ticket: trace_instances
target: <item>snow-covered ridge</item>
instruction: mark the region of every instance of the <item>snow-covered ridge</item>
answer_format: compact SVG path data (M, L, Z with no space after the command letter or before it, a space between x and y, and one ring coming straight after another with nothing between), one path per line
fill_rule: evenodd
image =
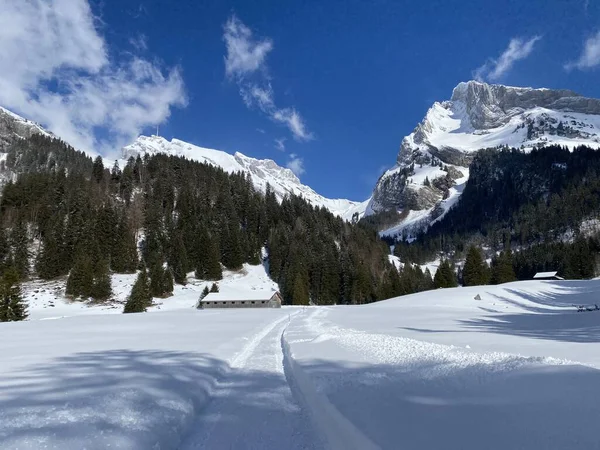
M323 197L308 186L302 184L298 178L290 169L279 166L273 160L267 159L262 160L249 157L239 152L232 155L223 151L201 147L176 139L168 140L159 136L140 136L135 142L123 148L122 155L124 159L146 154L153 155L159 153L183 157L217 166L230 173L239 172L249 173L255 187L264 193L268 183L280 200L287 194L293 194L301 196L313 205L324 207L333 213L347 220L351 220L353 215L357 213L362 216L365 210L367 202L356 202L344 199L331 199Z
M267 159L263 160L253 158L237 152L233 155L219 150L210 149L196 146L177 139L167 140L158 136L140 136L131 144L122 149L122 155L124 160L132 156L148 154L152 155L161 153L180 156L217 166L230 173L243 171L250 174L255 187L264 193L268 183L280 200L287 194L293 194L301 196L313 205L323 207L329 210L334 214L350 221L356 212L361 218L365 211L368 201L362 202L357 202L345 199L333 199L327 198L317 193L308 186L304 185L290 169L279 166L272 160ZM54 135L38 124L20 116L0 106L0 159L2 154L16 139L27 138L34 134ZM114 161L104 159L105 165L110 166ZM96 157L98 153L88 152L90 156Z
M42 134L52 136L52 133L50 133L44 129L38 124L22 117L0 106L0 152L2 152L16 139L27 137L29 137L34 134Z
M600 100L587 98L569 90L537 89L491 85L476 81L457 84L454 89L450 100L434 103L421 123L402 141L395 166L382 175L375 188L367 210L376 212L390 209L422 211L421 216L427 216L442 200L445 190L427 186L425 182L426 177L431 182L434 178L447 177L464 184L468 175L468 167L475 152L481 149L508 146L527 150L553 144L574 148L581 144L600 149Z

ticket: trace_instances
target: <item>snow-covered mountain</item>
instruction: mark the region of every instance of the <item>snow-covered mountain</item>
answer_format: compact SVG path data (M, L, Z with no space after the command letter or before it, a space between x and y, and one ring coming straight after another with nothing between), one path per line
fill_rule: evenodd
M268 183L280 200L288 193L300 195L315 206L325 207L332 213L350 221L356 212L361 218L369 201L357 202L344 199L331 199L321 196L308 186L302 184L296 175L289 169L281 167L271 160L261 160L249 157L237 152L233 155L222 151L199 147L176 139L169 141L159 136L140 136L136 141L122 149L122 154L124 161L131 156L162 153L181 156L218 166L231 173L241 171L249 173L256 188L264 192ZM6 150L15 139L27 138L36 133L52 135L40 125L24 118L0 106L0 162L6 154ZM113 164L108 159L105 164Z
M279 166L272 160L267 159L263 160L252 158L237 152L233 155L223 151L199 147L176 139L169 141L162 137L156 136L140 136L135 142L123 148L122 153L123 158L127 159L132 156L162 153L176 156L180 156L217 166L228 172L244 172L249 173L255 187L264 192L268 183L278 198L282 199L286 194L300 195L315 206L321 206L327 208L333 213L349 221L356 212L361 217L365 210L367 202L356 202L344 199L331 199L321 196L308 186L302 184L298 178L290 169Z
M572 148L582 144L600 149L600 100L587 98L568 90L537 89L492 85L475 81L458 84L453 91L451 100L433 104L421 123L402 142L395 166L381 175L366 211L375 212L393 209L404 210L406 221L389 232L396 232L410 224L427 223L438 218L452 205L456 202L468 178L468 167L476 151L485 148L508 146L527 150L552 144L558 144Z
M44 130L40 125L24 118L4 108L0 107L0 152L5 152L7 147L16 139L29 137L36 133L51 135L48 131Z

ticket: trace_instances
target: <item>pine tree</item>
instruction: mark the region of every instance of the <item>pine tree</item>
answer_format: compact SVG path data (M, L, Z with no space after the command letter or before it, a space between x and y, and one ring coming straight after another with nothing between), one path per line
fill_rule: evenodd
M225 267L231 270L236 270L241 268L244 261L242 247L241 249L239 224L235 215L231 222L224 225L221 236L221 252L222 256L221 259Z
M217 283L213 283L210 290L211 293L217 293L219 292L219 288Z
M501 252L497 257L495 257L492 261L491 280L492 284L500 284L515 281L517 280L513 267L512 254L513 253L509 250Z
M211 237L205 230L200 236L198 245L200 254L199 259L196 264L195 276L199 279L208 280L222 280L222 270L220 262L220 258L218 244L215 238Z
M26 224L23 220L19 219L11 231L10 240L12 248L12 253L13 265L17 272L21 281L27 278L29 274L29 256L28 243L27 228Z
M463 286L473 286L487 284L488 280L487 273L487 268L480 251L475 246L471 246L468 251L464 267L462 272Z
M74 265L69 274L66 285L66 295L71 296L75 298L82 297L86 298L91 296L93 289L94 276L93 269L93 265L91 259L86 255L81 255L76 260Z
M147 273L144 267L140 272L133 286L124 308L124 313L146 312L147 307L152 305L152 297L150 293L149 284Z
M202 308L202 301L210 292L208 286L205 286L203 290L200 295L197 305L197 308L200 309Z
M0 283L0 322L22 321L28 317L27 308L22 296L21 287L19 283L20 276L17 269L12 266L6 269Z
M164 268L162 262L156 259L150 264L149 272L150 280L150 292L153 297L167 297L173 293L173 279L170 270Z
M295 276L292 290L291 301L293 305L309 305L309 299L308 284L306 280L301 276Z
M424 279L423 290L425 291L429 290L434 289L434 282L430 271L427 267L424 273Z
M138 265L138 251L135 236L127 222L127 218L124 213L119 220L117 227L115 241L115 245L111 253L111 269L117 273L134 273Z
M0 228L0 271L3 271L5 269L9 259L10 253L10 246L7 239L5 231L3 228Z
M97 156L93 163L92 174L93 177L96 182L99 183L102 181L104 174L104 168L103 161L101 156Z
M175 283L185 285L187 282L187 273L186 269L188 265L187 257L187 253L182 234L180 230L177 230L172 233L171 242L171 248L169 258L169 266L172 272Z
M61 275L67 274L70 268L67 260L71 258L65 254L63 242L63 216L58 216L49 223L41 240L41 250L38 252L35 264L36 271L39 277L46 280L53 279Z
M99 260L96 265L94 275L94 280L92 288L91 297L96 300L105 300L109 298L112 293L111 280L109 269L109 265L107 260Z
M111 183L114 185L118 185L121 179L122 172L120 168L118 160L115 160L114 164L111 170Z
M457 287L458 283L456 279L456 275L448 259L443 259L440 264L436 272L434 279L434 288L448 288Z

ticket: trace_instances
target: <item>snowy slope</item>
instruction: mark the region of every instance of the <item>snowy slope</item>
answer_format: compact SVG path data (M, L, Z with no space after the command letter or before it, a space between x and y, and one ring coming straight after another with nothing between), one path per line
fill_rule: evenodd
M347 220L351 220L354 213L358 213L361 218L368 202L356 202L344 199L331 199L323 197L307 186L302 184L298 178L290 169L281 167L271 160L261 160L249 157L237 152L233 155L222 151L200 147L175 139L170 141L158 136L140 136L135 142L123 148L122 154L125 160L132 156L161 153L183 157L217 166L228 172L245 172L250 174L255 187L264 192L268 183L280 200L287 194L293 194L301 196L313 205L324 207L333 213Z
M533 281L425 292L364 306L291 308L256 310L198 310L190 308L131 315L98 314L0 325L0 450L54 448L62 450L120 448L135 449L224 449L228 448L368 450L373 449L572 449L598 449L597 420L600 415L600 335L597 327L600 312L577 313L572 304L593 304L600 296L600 280L586 281Z
M369 440L370 448L397 449L518 449L599 449L600 440L594 430L600 410L596 397L600 391L600 336L597 325L600 312L577 313L570 303L594 303L600 293L600 281L576 282L521 282L498 286L433 291L359 307L333 307L314 309L292 321L285 334L296 369L353 427ZM482 301L473 300L476 294L481 294ZM346 448L367 448L364 444Z
M366 211L371 212L393 209L418 211L425 225L439 216L428 216L442 201L443 190L427 187L424 181L448 176L458 185L464 184L468 178L468 166L475 152L481 149L508 146L527 150L552 144L565 146L571 149L579 145L587 145L593 148L600 148L600 100L585 98L571 91L509 87L470 81L458 85L453 92L451 100L434 103L423 120L412 133L403 139L395 166L384 173L378 182ZM451 199L441 203L444 212L459 199L461 188L449 192ZM409 220L387 231L386 235L396 233L415 224ZM441 161L443 168L438 167Z
M50 281L36 279L24 283L23 288L24 298L28 305L29 320L47 320L84 315L121 314L127 298L136 279L137 274L112 274L112 287L113 295L110 302L95 304L87 302L70 300L64 296L66 278ZM253 266L245 263L243 268L238 271L224 271L222 280L217 282L221 293L235 295L250 291L273 291L279 289L277 284L270 279L263 265ZM154 305L147 310L150 312L181 310L195 310L200 294L206 286L210 288L214 283L196 279L191 272L188 276L188 282L185 286L174 284L174 295L165 299L154 299Z

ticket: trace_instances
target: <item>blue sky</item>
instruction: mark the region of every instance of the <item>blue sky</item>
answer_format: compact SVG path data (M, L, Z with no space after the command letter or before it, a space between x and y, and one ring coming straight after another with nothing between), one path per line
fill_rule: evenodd
M511 85L572 89L586 95L600 97L599 71L600 59L600 6L597 0L529 1L305 1L213 1L121 0L117 2L92 0L55 0L43 14L35 12L48 0L5 0L14 32L3 32L0 17L0 104L50 126L76 142L108 154L137 133L152 133L154 123L162 122L160 134L169 139L175 137L198 145L273 160L296 169L302 181L323 195L361 200L367 198L382 170L393 165L402 138L414 128L434 101L448 99L456 83L478 76L486 80ZM49 26L32 45L8 45L29 21L62 23L67 15L69 32L59 32ZM15 68L14 59L24 59L23 67Z

